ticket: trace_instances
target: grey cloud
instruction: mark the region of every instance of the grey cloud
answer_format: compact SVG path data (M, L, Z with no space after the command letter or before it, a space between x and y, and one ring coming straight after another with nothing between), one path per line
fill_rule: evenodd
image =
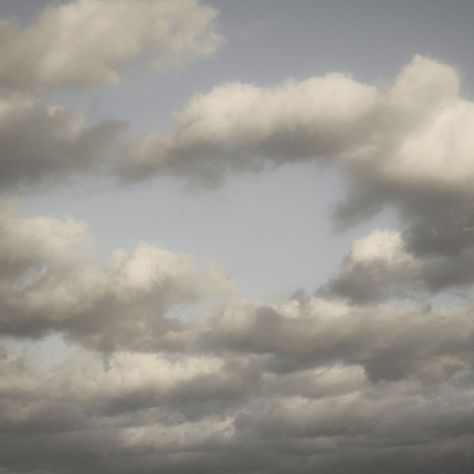
M392 85L384 89L360 83L345 75L333 74L298 82L292 81L266 88L237 83L224 84L204 95L196 95L176 117L170 131L166 135L149 136L135 142L117 170L124 181L134 181L162 174L182 177L193 185L218 186L230 173L257 172L286 163L311 162L335 165L347 180L348 199L338 205L335 213L336 223L343 227L371 216L385 207L395 208L403 225L403 240L408 253L425 258L425 283L433 292L446 287L472 284L472 275L469 269L473 244L473 170L471 157L474 104L460 95L460 74L454 68L428 58L417 56L399 74ZM357 290L361 300L379 297L366 292L375 291L373 279L388 273L373 266L360 269L365 275L359 280L364 287ZM402 283L406 270L409 274L413 269L400 270L395 274L392 267L390 278ZM437 256L444 259L428 263L428 258ZM337 284L346 286L341 275Z
M391 297L403 297L418 296L422 290L426 290L423 279L423 270L421 262L406 249L406 244L399 231L394 230L377 230L371 234L354 242L350 252L344 259L338 273L325 285L316 292L320 295L336 295L347 298L356 303L366 303L372 301L383 301Z
M259 365L263 378L241 378L247 371L246 364L232 363L233 356L206 356L181 353L179 358L156 354L116 353L111 356L109 368L104 368L99 356L77 347L73 358L46 374L38 374L35 360L25 355L18 361L11 355L0 364L0 371L10 374L0 385L2 465L9 472L101 472L130 472L147 473L160 468L169 472L221 471L258 473L263 472L331 472L356 468L354 472L395 472L394 462L402 463L405 472L443 472L441 468L450 464L461 473L472 466L472 371L461 371L441 382L434 383L411 377L395 381L370 382L353 366L322 366L313 373L306 371L289 375L268 373ZM146 402L131 407L126 404L136 402L140 390ZM211 404L203 408L203 397L210 397ZM235 376L242 388L235 391ZM228 403L229 393L233 393L233 404ZM352 377L352 383L343 380L348 376Z
M421 240L424 235L422 229L418 233L411 229L404 233L394 230L377 231L353 243L350 253L345 257L337 274L316 291L320 295L336 295L350 300L355 303L365 303L373 301L384 301L390 298L428 299L430 294L452 289L469 291L470 287L474 281L474 274L473 270L474 254L468 239L455 226L451 227L450 243L445 252L440 247L430 249L429 236L422 244ZM414 238L425 247L413 248ZM432 241L438 238L434 235Z
M357 82L341 74L330 74L324 77L298 82L290 81L279 86L267 89L245 84L231 83L217 87L208 94L195 96L183 110L177 114L170 134L162 136L148 136L135 144L130 157L127 156L119 173L124 180L136 180L158 174L169 174L187 177L191 182L198 180L212 184L219 183L228 172L260 171L267 163L276 165L296 161L325 160L366 144L367 136L373 133L374 110L378 103L378 94L374 88Z
M338 74L270 89L228 84L206 96L197 96L177 118L175 127L168 136L143 139L121 176L133 180L150 173L173 174L218 183L227 172L253 171L287 162L313 160L335 162L352 178L351 210L356 218L383 205L396 206L407 225L400 231L378 231L354 243L338 274L327 284L325 295L306 298L300 294L284 302L225 301L199 317L202 301L231 293L232 285L225 273L213 267L201 271L193 258L140 243L134 252L115 251L109 264L98 270L87 258L93 239L85 224L72 219L22 218L10 203L0 206L0 333L6 344L0 352L0 468L2 473L144 473L159 472L311 473L465 473L473 471L474 322L472 305L432 309L384 303L387 298L471 283L470 141L471 105L458 96L458 75L451 67L417 57L385 92ZM21 116L38 113L45 125L37 139L46 140L44 157L57 148L70 149L87 128L62 111L50 113L34 104L20 102ZM103 164L100 152L90 163L65 169L58 157L32 175L31 181L41 181L54 171L67 175ZM63 336L69 348L56 360L35 354L35 346L51 333ZM194 318L172 319L183 305L192 306ZM15 170L7 182L21 181L26 174ZM452 156L456 166L446 170L446 159ZM27 349L16 346L27 339ZM29 150L23 161L28 170Z
M58 108L49 108L31 99L18 96L4 96L0 101L0 187L2 191L16 189L28 190L57 182L63 182L78 174L89 173L99 173L107 167L106 162L110 160L119 136L125 129L125 123L107 119L94 125L87 124L83 116L72 114Z
M472 103L459 96L459 74L451 67L426 58L416 57L397 77L392 87L381 90L340 74L333 74L300 82L292 81L270 88L231 83L218 87L208 94L195 96L185 108L177 114L169 134L134 139L123 133L124 125L111 120L88 126L84 119L60 110L50 110L26 99L6 99L0 130L0 148L2 152L2 189L26 188L87 173L97 173L115 176L129 182L164 174L183 177L193 184L218 185L228 173L256 172L271 166L297 162L334 163L348 179L348 200L340 205L336 213L337 221L347 224L377 212L384 206L395 207L403 220L406 246L416 254L441 253L452 255L472 246L472 172L469 159L471 123L474 119Z
M24 94L64 86L85 87L118 82L123 67L135 59L146 57L157 71L176 66L193 59L212 54L220 43L220 39L213 29L213 21L217 14L216 10L193 0L77 0L46 7L34 22L22 30L10 20L0 19L0 191L27 190L64 182L84 174L110 174L110 167L127 137L125 130L128 124L115 120L105 120L89 125L86 118L57 107L48 107Z
M473 354L469 348L474 330L470 306L460 307L450 311L446 310L427 311L416 308L402 309L386 305L351 306L340 301L320 298L313 298L303 303L290 302L276 307L253 305L228 306L211 319L206 327L197 332L196 347L205 347L220 352L260 354L266 370L277 373L288 373L295 370L342 362L351 366L357 364L364 368L369 378L376 380L392 380L413 376L428 380L441 380L459 370L471 367Z
M36 20L22 30L11 20L2 19L0 23L0 86L13 89L40 89L65 86L86 87L119 82L122 66L141 57L148 58L156 72L186 61L212 54L220 43L220 38L213 30L213 21L217 14L216 10L200 3L196 0L75 0L65 3L47 6Z
M350 365L362 365L371 379L396 379L410 375L436 379L471 364L470 345L473 331L469 305L450 310L422 311L416 307L404 309L383 305L352 305L336 299L298 297L280 305L264 305L252 302L227 303L215 309L212 315L188 321L174 319L171 311L184 305L198 305L210 297L231 295L233 283L217 266L201 271L190 256L176 254L145 244L139 245L133 253L118 250L104 269L94 269L83 257L92 238L84 224L73 220L63 221L42 217L23 219L5 207L0 223L2 230L1 267L9 270L0 274L1 309L0 330L4 335L35 338L53 331L65 334L87 346L108 352L126 349L142 352L159 351L253 355L258 357L267 370L282 373L341 362ZM419 272L417 261L404 251L399 233L381 232L355 243L351 256L356 262L380 262L394 266L401 265L400 282L407 268Z
M44 217L22 218L7 204L2 206L0 267L10 269L1 274L0 328L6 344L0 352L0 464L6 472L94 473L113 472L211 472L288 473L331 472L356 468L355 472L390 472L396 459L406 472L441 472L448 464L461 473L472 466L474 356L472 306L420 311L416 306L397 307L386 304L352 305L337 299L297 296L279 304L238 301L222 303L209 314L180 322L165 318L168 310L178 304L192 303L229 290L229 283L218 271L199 272L191 258L141 244L133 255L119 250L105 269L93 270L84 259L93 240L85 224L72 220L62 221ZM396 264L411 261L399 233L381 232L371 239L354 244L352 259L378 258ZM37 356L36 345L50 332L62 333L69 349L56 357ZM12 341L30 339L27 349L17 349Z
M172 335L181 323L165 317L169 310L178 306L198 302L212 296L227 294L233 289L230 279L214 265L201 272L192 257L174 253L141 243L132 254L119 249L113 254L110 264L101 270L95 270L85 257L88 252L79 250L81 245L93 239L84 224L71 219L64 221L42 217L22 219L6 206L0 219L2 246L0 261L3 270L0 274L0 333L35 338L50 331L59 331L80 339L86 344L106 350L112 350L132 342L141 348L180 344ZM168 334L168 340L162 339Z

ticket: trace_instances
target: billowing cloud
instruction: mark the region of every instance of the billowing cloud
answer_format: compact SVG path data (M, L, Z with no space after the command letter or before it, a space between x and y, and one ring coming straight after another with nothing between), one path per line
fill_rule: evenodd
M195 323L189 323L185 333L200 343L177 351L161 346L156 353L119 350L104 356L80 346L70 346L67 353L45 365L37 358L34 344L20 353L7 344L0 361L0 427L3 450L2 465L10 472L36 472L40 467L51 472L149 472L160 469L170 472L220 471L259 473L264 472L329 473L356 467L355 472L375 473L401 463L407 473L440 472L450 464L460 474L472 465L473 388L472 309L426 313L382 307L355 309L334 300L308 299L271 307L247 303ZM268 324L271 310L273 326Z
M167 135L147 137L139 146L135 158L123 172L124 179L144 176L148 173L170 173L187 176L193 179L211 174L215 179L222 179L228 172L261 170L266 164L276 165L301 161L335 161L354 174L368 171L375 185L385 184L400 187L440 185L444 190L462 185L467 188L468 179L464 167L469 165L470 125L474 115L472 105L459 96L459 75L453 68L430 59L418 56L399 73L392 87L384 90L358 82L346 75L335 73L298 82L293 80L270 88L238 83L225 84L204 95L196 95L181 112L177 113L171 130ZM446 174L443 166L453 153L457 164Z
M180 343L174 340L174 332L180 323L166 318L167 312L174 308L214 296L229 294L232 288L231 280L219 269L211 266L201 274L198 266L192 257L174 253L143 243L132 253L117 249L108 265L100 271L79 251L80 243L92 240L84 224L70 219L63 221L42 217L26 219L17 217L6 205L0 217L1 238L0 271L0 334L27 337L38 337L52 331L59 331L81 340L85 344L105 350L114 350L131 344L142 350L158 347L162 344L173 346Z
M97 269L87 257L94 240L85 224L72 219L61 220L45 217L22 218L13 203L3 202L0 215L0 330L3 342L0 351L0 419L1 463L4 472L98 473L111 472L216 472L332 472L356 467L356 472L375 473L401 462L406 473L441 473L448 465L461 474L472 464L474 355L472 305L434 309L383 304L345 302L337 297L305 297L299 294L285 302L269 304L252 301L224 301L213 307L199 305L216 296L229 295L233 285L223 272L213 267L201 271L192 258L141 243L133 253L117 250L106 267ZM404 246L400 232L379 231L355 243L347 261L348 267L373 263L402 272L419 267Z
M65 86L84 87L117 83L123 66L135 59L146 57L155 70L159 71L186 61L212 54L221 40L212 27L217 11L210 7L200 4L198 0L75 0L70 2L48 6L43 10L38 18L25 28L18 27L13 21L4 19L0 23L0 86L12 89L36 89Z
M472 362L472 355L466 356L474 327L469 305L451 310L430 310L417 307L402 309L387 305L376 305L354 306L335 299L312 298L307 301L292 300L280 306L260 305L251 303L228 306L213 317L195 335L197 348L210 348L214 351L262 355L268 370L285 373L305 368L342 362L350 366L359 364L373 380L394 380L414 376L430 379L444 378L448 373L468 367Z
M454 289L467 295L474 280L474 252L472 247L459 248L452 242L450 253L436 252L416 252L416 249L408 249L410 241L406 234L393 230L376 230L369 235L354 242L351 251L344 259L337 274L318 290L318 294L323 295L331 294L348 299L355 303L366 303L372 301L384 301L390 298L407 298L428 300L431 293ZM458 229L453 228L453 238ZM412 238L415 232L410 229ZM414 236L420 240L422 235Z
M133 159L126 158L121 174L125 180L139 179L158 174L173 174L187 177L191 180L208 180L212 184L220 181L228 172L259 171L268 163L276 165L295 161L328 160L355 148L365 145L376 121L373 112L379 101L378 92L373 88L340 74L330 74L324 77L311 79L301 82L290 82L268 89L246 84L230 83L218 87L206 95L196 95L185 108L177 114L171 131L168 135L147 137L137 144Z
M183 177L193 184L216 186L229 174L258 171L287 163L312 162L335 165L347 183L348 198L338 206L335 214L338 224L347 225L368 217L386 207L395 208L403 223L401 239L407 253L415 257L444 256L442 266L435 264L428 285L432 290L472 281L460 274L469 271L460 267L473 246L474 208L472 152L473 146L474 104L460 96L460 73L453 68L432 59L416 56L400 73L391 86L384 89L357 82L349 76L335 73L298 82L292 81L266 88L237 83L225 84L204 95L196 95L176 117L170 132L164 135L149 136L137 142L119 167L119 175L127 182L162 174ZM443 265L447 269L436 276Z
M400 232L395 230L377 230L371 234L354 242L351 251L345 258L337 275L331 279L327 284L317 291L321 294L334 294L348 298L353 302L360 303L376 300L383 301L391 297L406 297L419 295L420 291L426 290L423 279L423 270L421 261L408 252Z
M117 159L118 146L125 137L126 124L115 120L104 120L91 125L83 115L71 113L57 107L48 107L27 93L66 86L85 87L118 82L124 66L134 60L149 60L155 70L159 71L214 52L221 40L213 29L213 21L217 14L216 10L193 0L76 0L47 6L35 21L24 28L18 27L12 20L0 19L0 191L29 190L46 185L56 184L84 174L109 173L107 163Z
M169 134L135 142L118 167L121 178L131 181L165 173L193 181L216 185L229 173L252 171L291 162L333 162L349 179L349 198L337 214L344 223L369 215L384 206L392 206L399 212L402 229L377 230L355 242L334 277L311 298L298 294L283 303L227 299L233 286L225 272L213 266L201 269L192 257L140 243L133 252L117 250L107 265L98 269L88 257L93 240L85 224L72 219L22 218L11 204L0 206L0 413L0 473L166 473L217 472L264 474L353 472L357 473L464 474L474 469L474 309L471 302L441 306L424 304L432 292L471 286L474 280L471 143L472 104L459 96L459 75L453 68L419 56L403 69L393 86L384 91L339 74L268 88L229 83L204 96L196 96L178 116ZM55 172L65 176L110 165L109 158L98 147L85 166L63 166L57 148L84 157L80 144L90 129L64 112L39 109L45 129L34 140L45 140L44 164L40 163L31 180L42 181ZM29 134L26 129L12 142L20 151ZM20 102L27 118L39 106ZM12 174L5 182L23 180L21 170ZM29 170L30 151L24 151L22 164ZM44 352L52 347L62 339L57 355Z
M125 126L122 122L107 120L94 124L88 124L84 116L67 112L63 109L55 107L48 107L33 99L13 95L0 97L0 191L15 189L28 190L49 184L66 181L75 176L86 173L98 173L106 167L107 161L111 159L118 139Z

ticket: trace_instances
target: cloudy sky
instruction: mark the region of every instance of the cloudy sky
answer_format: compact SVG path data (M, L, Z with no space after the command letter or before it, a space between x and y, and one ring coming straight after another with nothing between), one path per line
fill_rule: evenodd
M0 0L0 474L149 474L153 473L320 474L468 474L474 470L474 60L472 55L474 3L467 0L252 0Z

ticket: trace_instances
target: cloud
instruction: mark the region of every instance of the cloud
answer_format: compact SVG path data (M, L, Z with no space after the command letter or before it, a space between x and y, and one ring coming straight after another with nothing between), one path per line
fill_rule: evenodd
M402 223L402 241L406 252L414 258L443 257L442 264L425 262L426 284L433 290L472 282L466 263L473 248L474 208L472 149L474 145L471 131L474 125L474 104L460 95L460 73L450 66L426 57L417 56L401 70L390 87L382 88L361 83L346 75L335 73L302 81L290 81L271 87L260 87L248 84L230 83L219 86L207 94L195 96L176 116L170 131L163 135L150 135L134 143L117 168L123 181L134 182L160 174L182 177L194 186L219 186L228 174L259 171L289 163L306 163L331 164L337 168L347 184L347 198L338 205L335 213L336 223L343 227L370 217L385 207L396 209ZM392 278L402 278L399 270L396 277L392 262Z
M449 253L437 252L425 252L415 249L409 249L410 237L421 240L423 234L417 236L411 228L411 235L393 230L377 230L353 243L351 250L344 259L337 274L316 291L320 295L335 295L348 299L354 303L362 303L398 298L424 299L428 301L430 294L450 290L468 293L470 287L474 282L474 251L470 246L462 245L451 242ZM469 244L465 236L456 236L457 228L450 228L453 240L462 240ZM427 248L430 242L424 241Z
M365 303L371 301L384 301L388 298L414 296L427 288L423 286L422 263L406 250L406 246L399 231L393 230L377 230L369 235L354 242L350 252L344 259L337 275L331 278L328 283L318 290L318 295L332 294L347 298L356 303Z
M30 93L61 87L87 87L118 82L124 67L134 60L147 59L156 71L178 66L184 62L212 54L220 44L220 37L214 32L213 23L218 11L195 0L76 0L47 6L33 23L22 29L10 20L0 19L0 191L30 190L65 182L76 177L85 175L110 174L109 168L127 137L127 124L117 120L103 120L91 125L84 116L68 112L58 107L49 107L33 97Z
M2 465L10 472L37 472L39 468L54 472L130 472L147 473L157 469L173 472L203 471L306 473L317 470L326 473L353 468L360 473L393 472L402 465L405 472L442 472L449 464L455 472L467 472L472 463L473 387L472 308L425 313L380 307L355 309L336 301L311 299L303 303L292 301L272 308L278 330L267 334L258 330L265 315L256 304L240 306L241 315L234 318L235 308L187 327L200 339L204 327L215 336L202 339L198 349L190 345L178 351L161 346L157 353L117 350L104 358L97 352L74 345L46 370L36 356L34 344L19 352L7 345L0 360L0 436L3 448ZM275 364L275 357L292 361L291 365Z
M453 68L430 59L417 56L400 73L392 87L384 90L358 82L347 75L335 73L302 81L291 81L272 87L265 88L248 84L230 83L219 86L207 94L195 96L176 116L170 132L162 136L150 136L143 140L133 161L123 171L124 178L132 179L147 173L170 173L187 176L193 179L212 173L216 179L222 179L227 172L260 170L267 164L277 165L302 161L322 161L337 162L352 173L370 171L369 178L379 184L390 180L394 186L406 186L431 183L448 186L460 182L466 183L463 167L468 165L469 125L472 113L471 104L459 98L459 75ZM448 151L456 153L456 166L447 173L442 173ZM433 157L430 146L438 151ZM449 150L447 140L454 142Z
M91 256L92 235L85 224L74 219L24 218L10 201L0 205L0 454L0 472L65 473L235 472L240 474L333 472L433 474L472 472L473 465L474 320L472 302L435 307L419 304L418 298L437 291L470 286L473 282L472 193L469 153L472 104L459 96L459 75L453 68L420 56L404 68L392 86L383 91L339 74L268 88L228 83L203 96L196 96L177 117L169 134L131 143L119 170L123 179L131 181L165 173L208 185L218 185L228 173L261 171L269 165L298 162L334 163L350 180L348 200L338 210L343 223L363 218L383 206L394 206L401 217L402 229L377 230L355 242L334 277L311 298L298 294L284 302L245 301L230 297L233 285L226 273L216 267L200 268L192 257L142 243L132 252L117 250L107 265L97 269ZM31 175L31 183L109 167L110 161L93 139L91 162L64 165L59 156L90 156L80 147L92 128L71 115L12 97L4 108L8 123L18 115L25 124L37 113L42 132L32 140L27 127L10 143L25 147L21 166L4 183L19 182ZM44 143L44 164L28 174L33 140ZM43 352L57 344L57 338L63 341L56 355ZM105 136L105 150L115 141L113 137Z
M97 269L89 257L94 240L86 224L69 218L62 220L45 217L22 218L15 203L3 201L0 214L0 334L0 417L1 465L5 472L97 473L120 472L225 472L329 473L351 469L368 474L400 468L409 473L441 473L450 465L453 472L466 473L472 466L474 355L472 305L429 309L411 303L404 306L344 301L337 296L305 298L302 294L280 303L233 300L202 306L212 298L229 295L233 284L219 268L199 269L193 258L141 243L133 253L117 250L108 265ZM347 260L348 267L375 263L402 271L417 265L397 231L379 231L355 243ZM191 308L186 317L176 318L183 308Z
M293 300L281 305L264 305L252 303L241 303L230 305L219 311L194 335L196 348L228 353L262 355L266 370L278 373L284 373L341 362L349 366L360 365L372 380L396 380L415 376L422 379L440 380L451 374L451 370L460 370L470 364L471 355L467 356L473 328L470 305L449 310L445 309L428 310L413 306L403 309L389 304L356 306L339 300L315 297L301 303Z
M126 158L121 174L124 179L129 180L144 178L154 174L172 174L205 181L218 182L229 172L261 170L267 162L277 165L292 161L328 160L360 145L365 145L367 135L372 133L371 127L366 123L378 101L376 90L340 74L331 74L321 78L314 78L301 82L290 82L268 89L246 84L234 83L225 84L216 88L208 94L195 96L181 112L177 113L170 133L163 136L148 136L136 145L135 155Z
M335 165L347 181L348 198L337 207L336 222L347 225L371 216L385 206L396 208L403 222L403 239L408 251L416 255L433 254L454 255L472 247L474 222L471 162L469 158L474 105L459 95L459 72L434 60L417 56L401 72L392 86L384 90L360 83L345 75L335 73L298 82L290 81L278 86L266 88L232 83L219 86L208 94L195 96L181 112L177 113L171 131L164 135L151 135L135 139L125 132L126 124L111 120L89 125L85 118L17 96L3 98L0 118L1 186L2 190L27 189L63 181L86 174L97 174L120 178L122 182L134 182L160 175L179 176L195 186L218 186L229 173L258 172L270 167L290 163L314 162Z
M200 3L196 0L75 0L70 2L47 6L31 24L22 29L10 20L3 19L0 24L0 85L9 89L41 89L59 87L88 87L119 82L122 68L132 61L145 57L157 72L187 61L212 54L220 44L220 38L213 29L213 21L217 14L216 10Z
M67 181L73 177L82 174L103 172L125 127L124 123L112 120L105 120L95 124L88 124L83 116L70 113L61 108L47 107L30 98L11 95L0 97L0 187L1 191L22 190L30 190L49 184Z
M0 216L1 241L0 264L0 334L35 338L53 331L62 332L89 345L106 351L128 346L129 343L142 350L180 343L173 338L174 331L179 327L179 322L165 317L171 309L211 297L229 293L233 287L230 280L220 269L211 266L202 272L192 257L173 253L153 246L141 243L132 254L122 250L115 251L109 264L98 271L79 249L79 244L92 238L83 223L69 219L65 221L42 217L20 218L7 207Z

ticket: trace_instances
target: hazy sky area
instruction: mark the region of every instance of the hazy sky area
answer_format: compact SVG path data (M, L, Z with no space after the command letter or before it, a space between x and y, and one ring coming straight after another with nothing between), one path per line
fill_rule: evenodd
M466 474L474 472L474 87L474 2L423 0L67 0L0 0L0 474L172 473L325 474Z

